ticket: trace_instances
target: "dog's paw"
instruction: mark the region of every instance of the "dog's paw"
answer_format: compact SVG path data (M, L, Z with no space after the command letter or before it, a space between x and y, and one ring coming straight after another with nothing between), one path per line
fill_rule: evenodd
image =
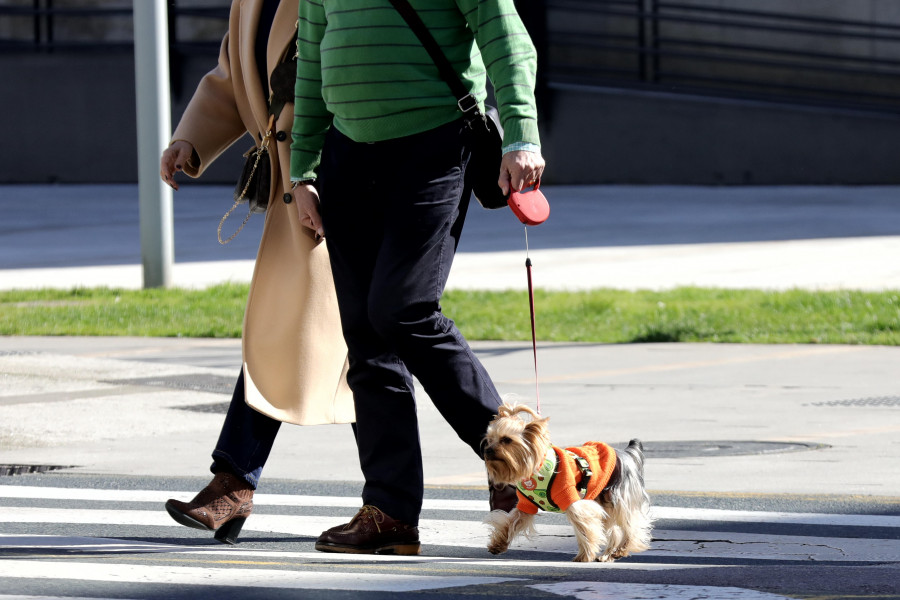
M610 563L615 562L615 561L617 557L614 555L602 555L596 559L598 563L599 562L606 563Z
M505 545L497 543L495 544L489 544L487 548L490 553L495 555L505 553L508 549L508 545Z
M590 553L580 552L573 558L573 562L593 562L597 560L595 555Z

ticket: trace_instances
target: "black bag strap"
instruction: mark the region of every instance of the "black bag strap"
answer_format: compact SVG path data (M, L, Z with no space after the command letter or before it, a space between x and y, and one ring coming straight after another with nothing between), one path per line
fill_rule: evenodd
M448 85L452 93L457 99L457 103L461 111L466 114L473 110L475 115L481 116L476 98L469 92L434 38L418 14L412 7L407 0L389 0L417 37L434 62L441 76Z

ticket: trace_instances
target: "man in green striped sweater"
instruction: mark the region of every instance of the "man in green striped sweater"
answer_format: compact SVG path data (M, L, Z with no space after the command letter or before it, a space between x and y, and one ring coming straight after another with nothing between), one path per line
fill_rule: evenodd
M298 65L291 161L292 196L302 223L326 239L350 361L348 380L354 395L357 417L355 429L364 479L363 507L350 522L322 533L315 547L322 551L413 554L419 552L418 525L424 487L412 375L418 379L442 415L465 443L481 456L481 440L501 401L494 384L452 321L441 312L440 301L465 218L471 190L472 131L449 88L420 42L389 0L299 0ZM409 0L483 111L487 76L491 77L504 129L504 152L497 185L506 193L537 181L543 172L534 97L536 58L534 48L510 0Z

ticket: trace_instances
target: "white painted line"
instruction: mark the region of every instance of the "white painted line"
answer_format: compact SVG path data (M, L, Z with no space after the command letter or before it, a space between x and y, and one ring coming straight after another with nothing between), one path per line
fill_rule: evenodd
M57 551L93 553L125 553L148 552L162 553L171 552L190 552L197 547L168 544L163 544L138 540L122 540L111 538L101 538L78 536L4 534L0 533L0 548L11 549L34 549L50 551Z
M669 507L657 506L651 509L653 516L658 519L675 520L762 523L771 523L809 525L900 528L900 516L811 513L749 511Z
M155 502L162 503L171 498L188 501L196 495L197 491L119 490L66 488L31 486L0 486L0 498L60 500L110 501L123 502ZM254 503L263 506L326 507L359 508L362 504L361 499L354 497L276 494L254 494ZM484 500L463 500L425 499L423 507L428 510L476 511L488 512L487 495Z
M773 523L810 525L900 528L899 516L750 511L653 506L652 511L656 519L729 522ZM0 498L134 502L156 502L163 503L170 498L190 500L197 492L173 492L150 490L116 490L63 488L28 486L0 486ZM254 503L263 506L323 507L357 508L361 507L361 499L348 497L277 494L255 494ZM424 510L487 512L487 500L474 500L425 499Z
M655 541L651 550L643 555L662 558L677 556L764 560L895 561L900 554L900 540L841 538L740 533L715 531L676 531L657 529L654 534ZM164 511L57 509L22 507L6 507L0 514L0 522L29 523L54 523L180 527ZM420 540L427 545L485 548L489 531L485 525L472 521L427 519L420 522ZM316 538L322 531L345 521L341 517L254 514L246 523L244 530ZM511 548L519 550L563 553L575 556L576 544L571 527L537 522L537 535L534 539L518 538Z
M529 587L550 593L582 600L694 600L698 598L713 598L717 600L791 600L787 597L753 590L730 587L694 586L659 584L638 584L583 581L533 585Z
M92 581L123 583L142 583L238 587L356 591L407 592L516 581L522 579L505 577L449 576L427 576L354 572L350 577L348 573L248 568L244 569L201 567L156 566L121 564L98 564L85 562L20 560L0 560L0 577L14 578Z

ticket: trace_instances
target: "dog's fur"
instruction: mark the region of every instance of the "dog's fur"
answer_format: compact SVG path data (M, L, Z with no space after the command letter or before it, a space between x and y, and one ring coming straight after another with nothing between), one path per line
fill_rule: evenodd
M650 500L644 486L643 476L644 450L639 440L632 440L626 449L616 451L617 467L602 493L594 500L578 500L564 512L575 531L579 550L574 560L580 562L609 562L650 548L652 521L649 512ZM528 406L505 403L489 426L484 441L485 464L492 484L516 485L521 481L529 478L542 466L546 450L550 444L548 425L549 418L541 418ZM521 533L530 538L534 534L533 515L514 509L509 513L499 510L493 511L486 520L493 530L487 549L495 555L505 552L514 538ZM522 418L522 412L529 416L527 420Z

